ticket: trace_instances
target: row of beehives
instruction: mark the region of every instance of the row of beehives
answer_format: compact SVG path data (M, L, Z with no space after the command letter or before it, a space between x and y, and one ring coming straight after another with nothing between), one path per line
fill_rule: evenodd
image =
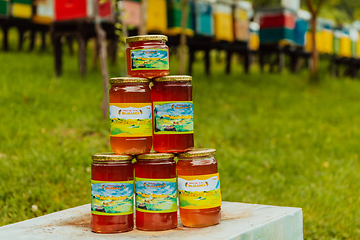
M186 33L190 36L202 36L211 37L215 40L232 42L237 41L248 42L250 49L257 50L260 44L276 43L291 44L305 47L306 51L312 51L312 32L308 31L311 16L308 12L299 10L299 2L283 0L274 6L283 6L279 8L272 8L260 10L254 15L251 3L246 1L228 0L188 0L189 11ZM116 13L112 0L107 0L0 0L0 17L27 19L39 24L49 24L54 21L63 21L81 19L93 19L96 11L103 21L113 21ZM360 57L359 26L347 26L340 28L334 28L334 23L329 20L318 19L316 38L318 52L326 54L333 54L343 57ZM146 28L149 33L160 33L170 35L178 35L181 31L181 0L148 0ZM139 27L141 16L141 1L124 0L120 6L125 10L125 23L130 27ZM249 22L253 18L256 22ZM95 1L97 8L95 9Z
M114 21L114 10L112 0L0 0L0 18L17 19L28 20L38 24L43 24L48 25L55 21L62 21L94 18L96 12L103 21Z

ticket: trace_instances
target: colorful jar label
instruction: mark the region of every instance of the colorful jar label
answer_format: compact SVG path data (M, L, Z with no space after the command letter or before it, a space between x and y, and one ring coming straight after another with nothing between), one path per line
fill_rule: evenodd
M151 103L110 103L110 136L115 137L137 137L152 136L152 112Z
M220 187L219 174L218 173L214 174L202 175L189 176L185 176L179 175L178 178L179 202L181 208L188 209L204 209L218 207L222 205L221 200L221 194Z
M176 101L169 101L167 102L153 102L154 114L154 134L189 134L194 133L193 120L193 101L184 101L180 102Z
M117 182L99 181L91 180L91 213L98 215L125 215L133 213L133 203L134 185L134 181L123 181Z
M155 179L135 178L135 189L136 209L137 211L155 213L162 213L177 212L177 187L176 178L164 179Z
M168 59L169 54L167 49L136 49L130 51L131 57L131 70L149 70L147 69L156 70L168 70L170 69L169 64L169 57Z

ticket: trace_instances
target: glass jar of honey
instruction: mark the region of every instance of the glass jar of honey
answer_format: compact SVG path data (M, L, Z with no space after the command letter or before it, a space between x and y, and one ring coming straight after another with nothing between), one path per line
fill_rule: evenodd
M190 150L194 147L194 141L193 110L191 76L181 75L173 75L154 79L154 85L152 86L153 116L154 125L153 130L153 147L156 152L182 152Z
M203 227L217 224L220 222L221 212L220 214L222 204L221 200L220 183L217 162L214 156L216 151L215 149L196 149L188 152L178 154L177 172L179 197L180 218L184 226L191 227Z
M134 177L133 172L132 155L116 155L112 153L104 153L102 154L95 154L92 156L93 162L91 166L91 231L99 233L110 233L123 232L132 230L134 225L133 212Z
M174 160L174 155L170 153L150 153L137 156L137 161L134 165L135 169L135 188L136 210L136 229L154 231L161 230L168 230L176 227L178 222L177 217L177 194L176 171L176 164Z
M166 44L168 37L164 35L141 35L127 38L126 41L129 45L126 51L127 65L127 72L129 76L134 77L152 78L156 77L165 76L170 73L169 53L169 49Z
M144 78L119 77L110 79L111 88L109 92L110 134L110 144L113 152L117 154L140 154L150 152L152 145L152 113L151 92L149 86L149 80Z

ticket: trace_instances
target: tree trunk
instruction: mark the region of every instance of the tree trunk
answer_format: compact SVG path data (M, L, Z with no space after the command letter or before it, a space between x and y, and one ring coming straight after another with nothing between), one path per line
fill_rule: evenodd
M106 38L106 33L102 28L100 21L100 18L97 11L97 1L98 0L94 1L95 17L95 29L97 36L97 41L99 45L99 55L101 68L103 84L103 99L101 105L102 112L103 116L104 119L108 118L109 100L108 91L109 93L109 87L108 83L109 75L107 65L107 59Z
M311 22L313 34L312 35L312 70L311 68L312 75L316 75L318 66L319 53L318 52L316 42L316 38L317 26L316 22L317 18L317 14L316 13L312 13L312 17Z
M139 30L139 35L146 35L147 33L146 25L147 21L147 17L148 1L146 0L142 0L141 3L141 20Z
M180 41L179 64L179 74L181 75L185 73L185 69L186 51L186 31L188 20L188 1L186 0L181 0L181 14L182 12L181 19L181 36Z

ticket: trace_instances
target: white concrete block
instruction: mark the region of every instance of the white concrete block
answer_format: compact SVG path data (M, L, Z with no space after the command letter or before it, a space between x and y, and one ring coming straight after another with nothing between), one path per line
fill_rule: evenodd
M173 230L155 232L141 231L135 229L131 232L111 234L98 234L91 232L90 225L90 204L77 207L36 218L0 227L0 239L29 239L33 240L40 239L79 239L83 240L98 239L166 239L177 240L194 239L198 240L221 239L254 240L299 240L303 239L303 228L302 209L298 208L283 207L227 202L223 202L222 211L222 216L220 224L214 226L202 228L186 228L179 222L178 228Z

